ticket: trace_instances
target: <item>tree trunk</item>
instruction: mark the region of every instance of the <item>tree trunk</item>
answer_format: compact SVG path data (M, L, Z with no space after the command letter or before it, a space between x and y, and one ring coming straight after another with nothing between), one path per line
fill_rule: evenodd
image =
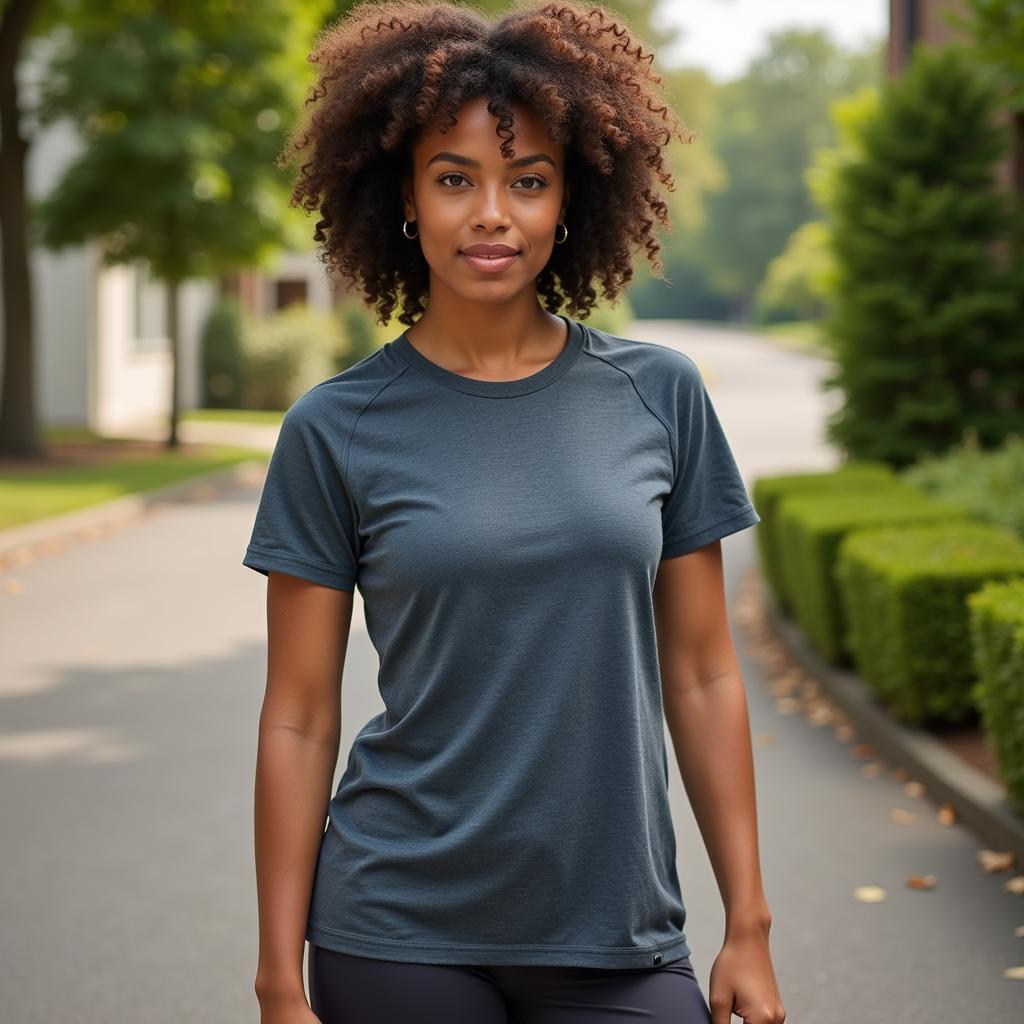
M10 0L0 23L0 232L2 236L3 292L3 379L0 394L0 454L37 457L44 453L36 415L32 301L28 243L28 216L25 180L28 142L21 134L16 73L19 54L36 6L36 0Z
M171 350L171 385L168 447L174 449L179 447L178 429L179 407L178 401L180 356L180 330L179 303L180 281L169 279L166 283L167 309L167 319Z

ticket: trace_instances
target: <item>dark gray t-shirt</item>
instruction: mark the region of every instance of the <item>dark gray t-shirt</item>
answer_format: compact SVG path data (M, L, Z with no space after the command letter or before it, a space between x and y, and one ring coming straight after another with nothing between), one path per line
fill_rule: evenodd
M668 772L652 592L660 559L680 555L759 522L697 367L689 357L664 346L622 338L566 317L569 343L550 365L523 379L491 383L454 374L424 357L402 334L350 368L308 390L287 411L273 455L243 564L261 572L279 571L338 589L360 589L370 639L379 656L378 686L386 709L361 726L333 799L317 865L306 938L315 944L367 957L433 963L571 965L626 969L668 963L689 953L668 796Z

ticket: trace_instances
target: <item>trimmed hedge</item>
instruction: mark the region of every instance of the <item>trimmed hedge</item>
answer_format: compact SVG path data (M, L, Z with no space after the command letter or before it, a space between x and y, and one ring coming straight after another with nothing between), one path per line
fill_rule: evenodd
M848 493L853 490L860 492L878 484L889 484L897 480L893 471L886 463L865 461L847 462L834 471L793 473L774 476L758 477L752 489L752 500L761 514L763 522L755 535L762 572L780 607L791 613L792 603L784 588L781 551L776 511L778 503L788 495L831 492Z
M846 630L844 639L859 674L899 720L917 723L955 723L970 718L976 709L972 688L975 679L967 601L968 596L990 580L1002 580L1024 573L1024 544L1011 530L976 522L948 522L921 526L855 530L840 542L835 571Z
M997 759L1000 775L1006 785L1008 802L1024 813L1024 577L1007 581L990 581L967 597L970 634L977 678L972 691L973 699L981 714L983 726Z
M926 524L947 521L965 522L969 516L961 506L932 500L907 484L880 484L875 490L826 494L795 494L784 497L776 509L782 561L783 587L791 602L795 617L806 635L823 656L835 663L848 663L850 652L846 649L841 604L834 572L839 544L848 533L856 529L883 526Z

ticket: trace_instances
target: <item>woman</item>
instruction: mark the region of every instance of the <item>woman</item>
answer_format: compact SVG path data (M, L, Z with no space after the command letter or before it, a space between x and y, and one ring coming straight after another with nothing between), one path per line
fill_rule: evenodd
M264 1024L587 1022L728 1022L732 1010L752 1024L784 1020L768 948L769 913L759 875L752 763L745 698L724 608L720 538L759 522L697 368L685 354L616 336L554 311L564 302L584 317L595 302L594 277L611 299L631 277L631 247L641 243L654 261L653 221L668 221L652 177L672 188L661 150L673 136L689 141L657 96L648 56L600 6L519 6L494 23L469 7L398 2L362 4L323 33L311 59L324 65L309 123L292 138L291 156L311 146L292 199L321 213L315 229L327 264L361 282L366 298L389 317L401 292L403 333L350 368L308 390L286 412L243 563L268 576L268 678L260 728L255 806L260 948L256 985ZM663 713L726 906L726 939L711 972L709 1009L690 962L669 803ZM340 737L340 683L358 583L386 710L360 728L336 793L330 796ZM301 971L304 938L310 942L307 1006Z

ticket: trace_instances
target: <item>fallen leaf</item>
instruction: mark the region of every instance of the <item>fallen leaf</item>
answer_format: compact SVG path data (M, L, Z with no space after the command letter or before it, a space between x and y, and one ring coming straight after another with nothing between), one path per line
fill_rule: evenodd
M1003 976L1013 980L1024 980L1024 965L1004 969Z
M845 724L841 724L835 727L834 734L839 741L844 742L850 742L855 738L856 734L853 728Z
M882 887L870 885L857 887L854 891L855 898L861 902L872 903L876 903L884 901L887 897L887 893Z
M898 807L890 809L889 816L890 820L897 824L908 825L914 825L918 823L919 817L917 813Z
M908 796L918 798L923 796L925 792L925 787L919 781L910 781L904 784L903 791Z
M801 686L801 696L807 699L818 697L820 693L821 687L819 681L813 678L808 677L803 682Z
M1004 882L1004 890L1013 894L1018 895L1024 894L1024 875L1019 875Z
M797 672L789 672L773 681L771 688L772 694L777 697L790 696L798 686L802 676Z
M826 705L819 705L812 710L808 717L810 724L814 727L820 727L829 724L832 719L832 711L830 707Z
M884 763L876 761L864 764L861 769L862 775L868 778L874 778L881 774L884 770Z
M908 887L917 890L933 889L937 883L937 878L934 874L929 874L924 876L910 876L907 881Z
M947 802L939 807L937 814L937 820L943 826L948 827L954 825L957 821L957 816L955 808L952 804Z
M1013 851L996 851L988 849L978 850L977 857L984 870L988 873L1010 870L1013 866L1014 856Z
M906 769L899 767L894 767L890 774L892 779L896 781L902 782L907 779L907 774Z
M856 745L851 748L851 753L858 758L865 759L874 757L876 753L874 747L869 744L862 743Z
M1024 938L1024 924L1016 927L1014 932L1015 936L1020 938Z

